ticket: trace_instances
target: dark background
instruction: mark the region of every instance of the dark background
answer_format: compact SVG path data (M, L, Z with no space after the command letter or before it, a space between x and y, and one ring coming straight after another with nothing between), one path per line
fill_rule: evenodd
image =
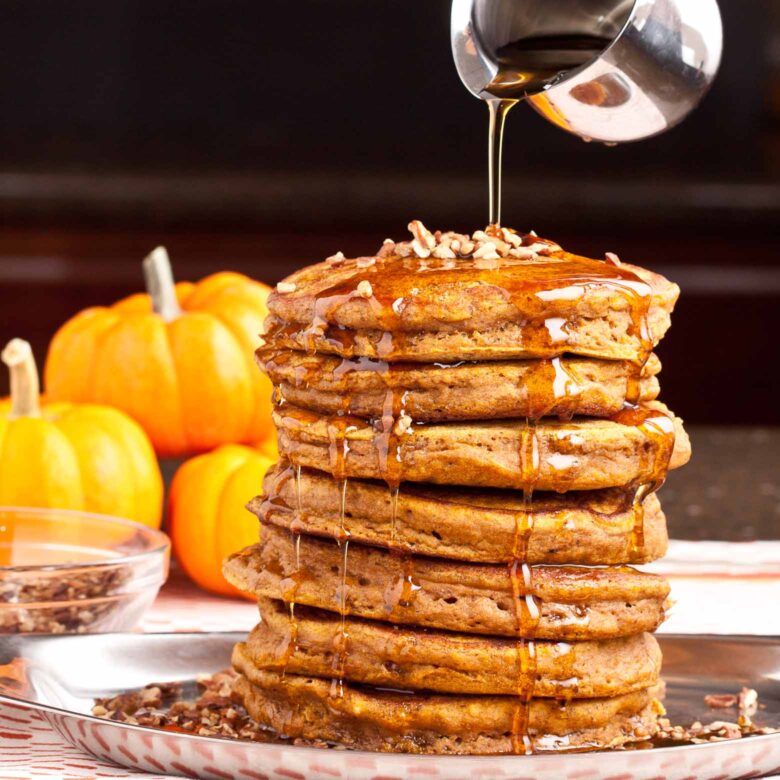
M15 335L33 340L40 363L53 330L81 307L110 302L140 287L140 259L158 242L168 245L179 279L231 267L272 283L296 267L337 251L368 253L387 235L401 237L410 218L419 217L431 227L472 230L486 224L486 108L461 86L450 58L448 31L449 4L444 0L313 0L281 3L240 0L0 0L0 312L0 343ZM777 372L780 289L778 222L780 211L780 3L776 0L721 0L726 33L724 61L717 83L700 108L682 126L657 139L615 148L587 145L549 125L523 105L510 114L506 145L504 223L552 237L572 250L601 257L606 250L669 275L684 287L671 332L662 347L664 399L691 423L780 424Z

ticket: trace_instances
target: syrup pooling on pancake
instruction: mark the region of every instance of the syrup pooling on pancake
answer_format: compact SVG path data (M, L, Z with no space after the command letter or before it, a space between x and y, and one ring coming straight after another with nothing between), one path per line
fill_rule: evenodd
M286 295L271 296L271 329L265 340L272 345L290 337L310 352L322 340L344 357L356 356L354 333L343 324L345 311L349 309L348 321L360 321L363 327L380 331L375 347L378 357L388 360L404 359L406 339L421 329L420 315L426 308L436 310L437 329L468 328L470 294L487 307L497 306L522 327L521 346L535 357L556 357L571 348L569 329L578 301L589 290L606 289L624 299L630 312L630 331L640 344L635 356L639 365L648 357L652 340L647 318L652 296L652 287L626 268L565 253L558 246L529 235L521 235L502 228L500 234L512 243L477 230L473 240L459 234L432 234L421 228L431 240L426 243L417 238L409 244L391 244L375 258L340 259L327 275L327 280L308 281L297 296L292 282L291 302L282 300ZM459 312L457 298L451 301L453 289L464 292ZM442 310L439 298L448 289L447 310Z

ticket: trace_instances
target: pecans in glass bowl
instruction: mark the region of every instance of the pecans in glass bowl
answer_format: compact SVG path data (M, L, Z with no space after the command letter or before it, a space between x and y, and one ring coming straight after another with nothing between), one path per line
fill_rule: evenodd
M130 630L136 625L167 578L171 544L163 532L126 520L82 512L56 509L0 507L0 634L17 633L91 633Z

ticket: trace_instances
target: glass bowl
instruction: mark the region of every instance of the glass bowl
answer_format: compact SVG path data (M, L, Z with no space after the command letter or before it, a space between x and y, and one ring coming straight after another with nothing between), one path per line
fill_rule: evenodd
M0 634L17 633L97 633L132 629L155 598L168 573L171 543L164 533L128 520L77 511L43 508L0 507Z

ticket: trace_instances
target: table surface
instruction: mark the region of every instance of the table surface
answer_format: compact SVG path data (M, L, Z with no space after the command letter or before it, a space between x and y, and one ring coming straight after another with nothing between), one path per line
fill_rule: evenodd
M670 536L677 539L711 539L727 541L743 541L755 539L780 539L780 428L760 427L686 426L690 436L693 454L689 463L684 468L670 472L660 496L667 519Z

